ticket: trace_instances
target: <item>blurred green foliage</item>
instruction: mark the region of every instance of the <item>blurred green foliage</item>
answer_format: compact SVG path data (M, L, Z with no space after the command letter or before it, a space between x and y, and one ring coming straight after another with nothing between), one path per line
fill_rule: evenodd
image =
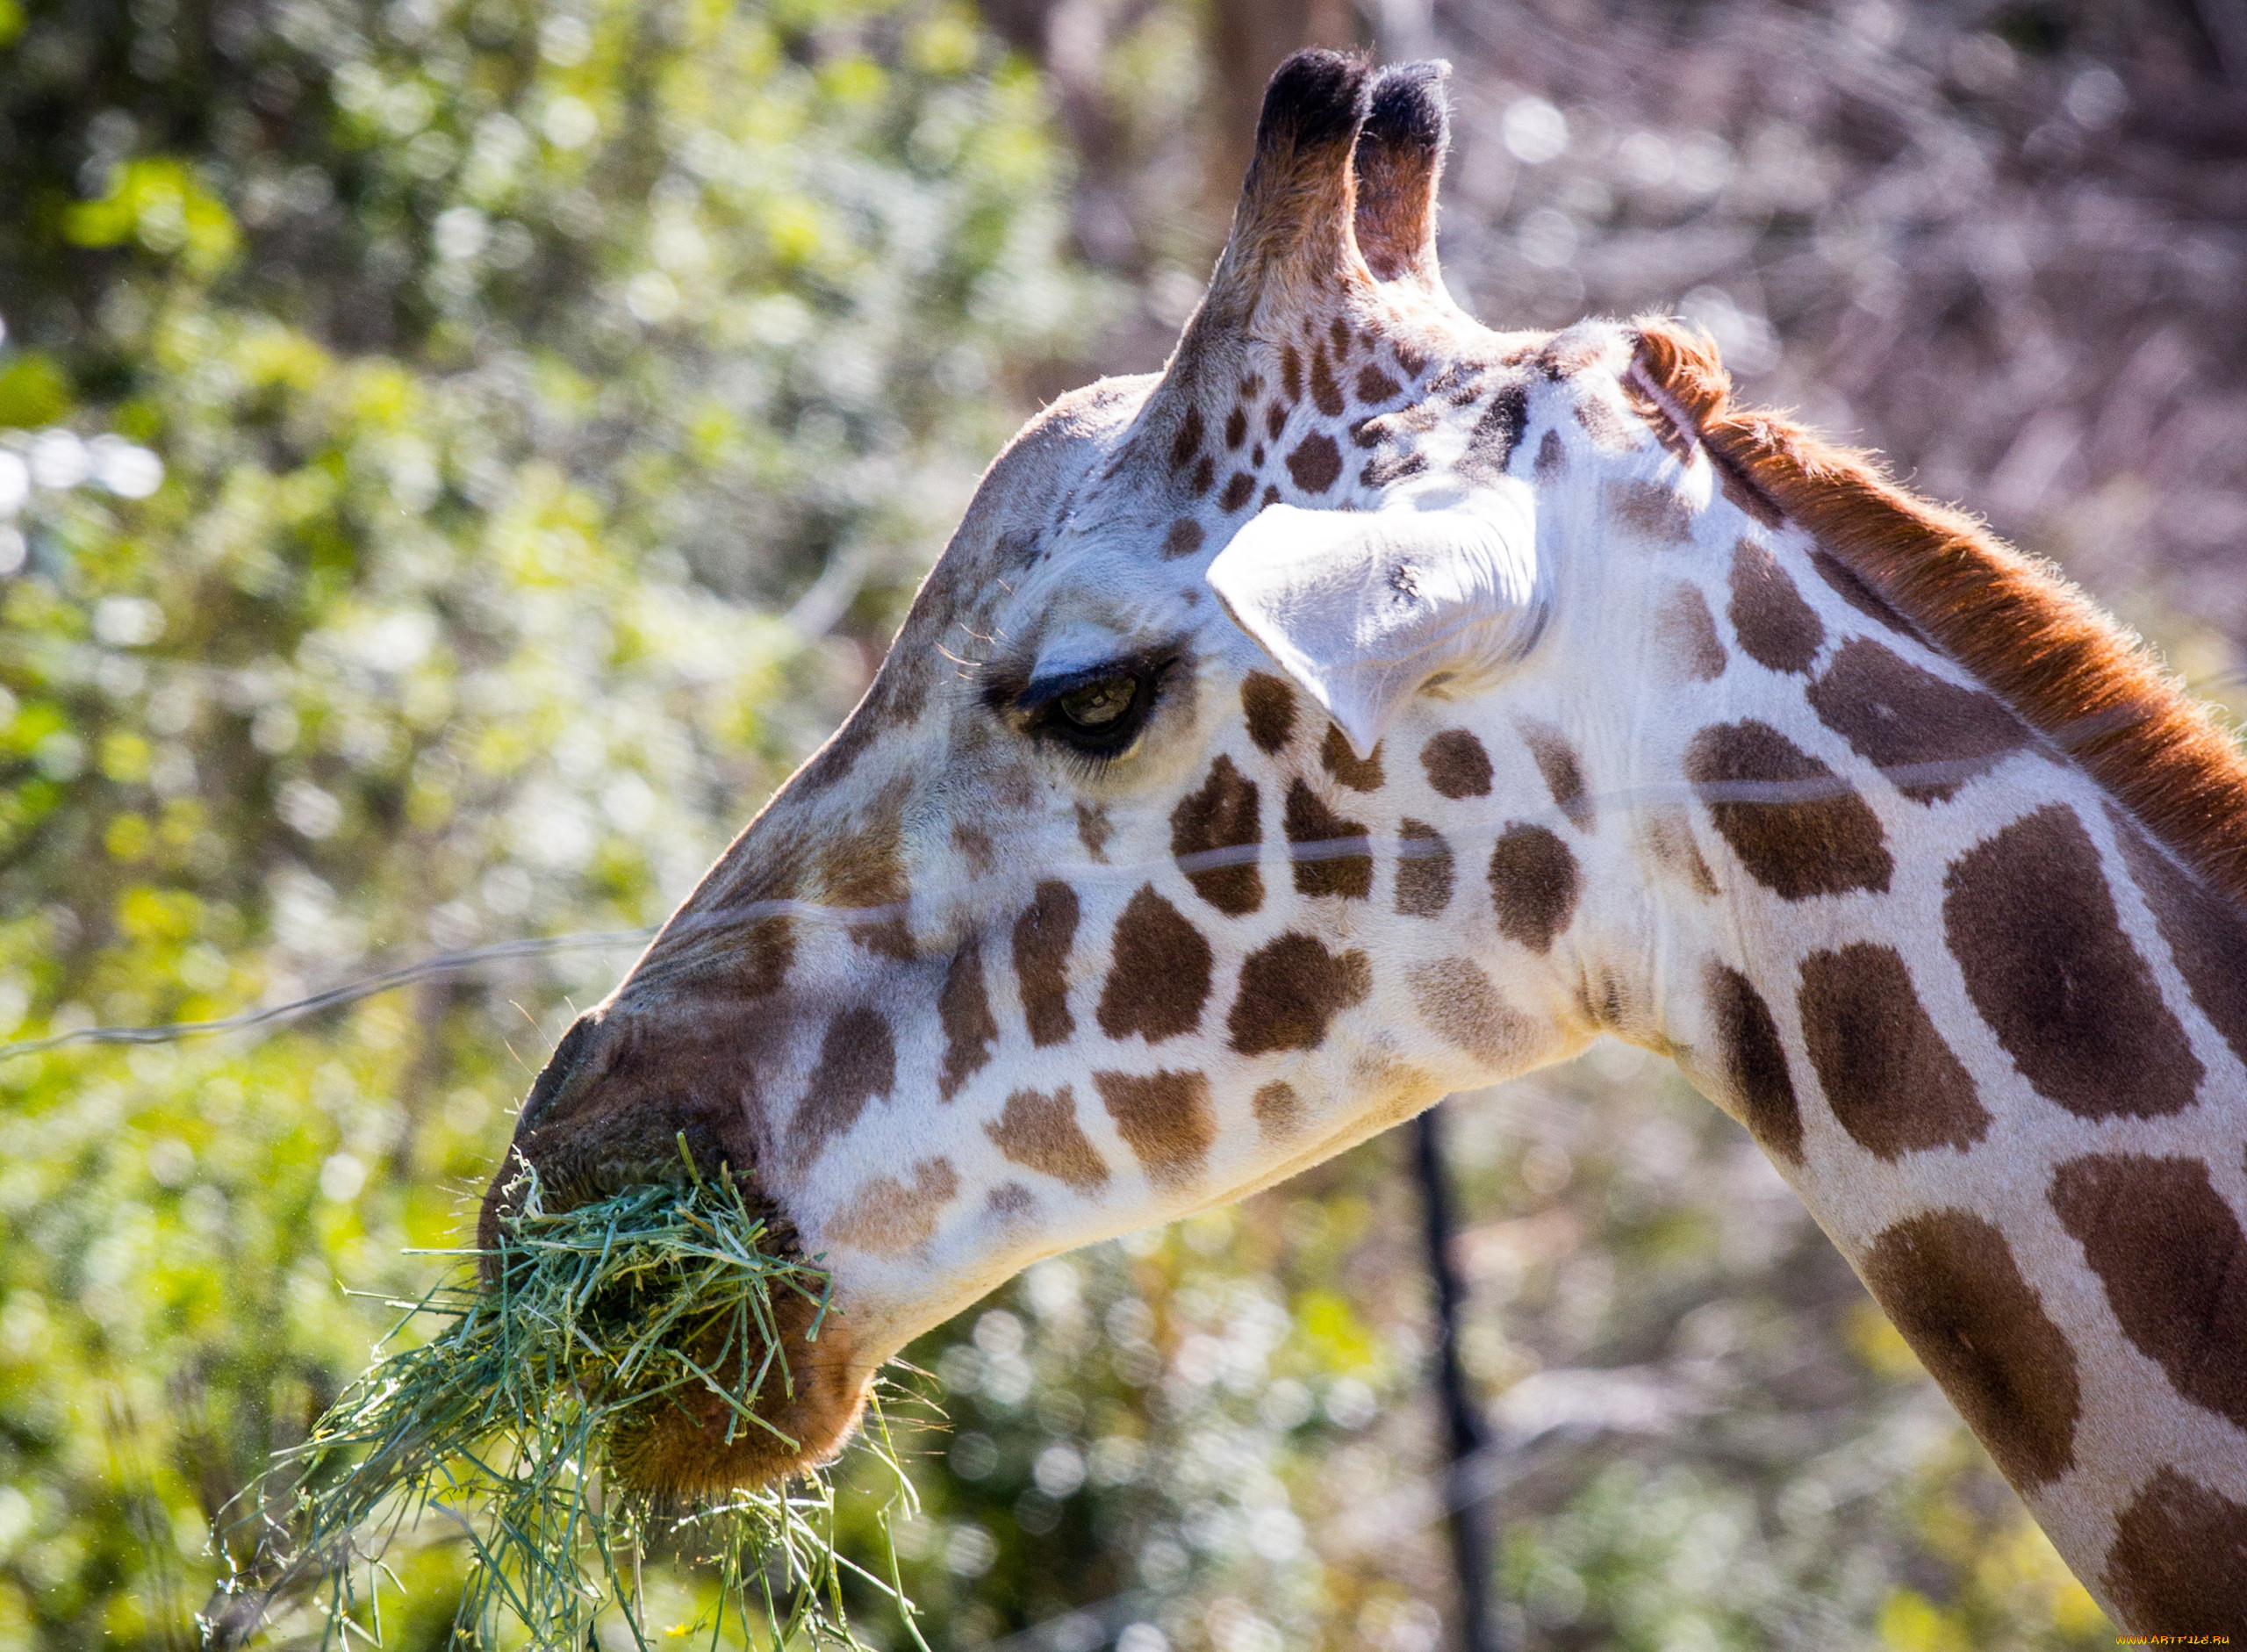
M1024 411L1128 311L1145 334L1190 302L1178 163L1203 16L1191 4L1141 7L1097 66L1101 153L1073 157L1046 78L958 7L921 0L0 0L0 1038L229 1015L426 954L526 936L626 932L652 922L846 707L982 464ZM1521 1642L1541 1648L2092 1648L2108 1632L1835 1256L1734 1128L1674 1080L1614 1057L1452 1106L1474 1315L1465 1354L1505 1444L1500 1577ZM551 1037L629 962L628 941L443 974L268 1035L0 1059L0 1647L188 1646L217 1569L207 1523L363 1366L390 1292L419 1296L440 1265L406 1249L456 1244ZM1379 1141L1244 1206L1044 1264L914 1348L887 1408L926 1505L896 1538L932 1646L974 1647L1037 1624L1042 1649L1433 1652L1448 1616L1417 1214L1395 1144ZM443 1645L462 1580L463 1546L434 1528L398 1546L389 1643ZM1077 260L1101 214L1158 220L1166 262L1135 301ZM845 1541L872 1560L887 1473L844 1462ZM708 1610L707 1579L657 1568L650 1593L666 1627ZM869 1595L866 1638L901 1646L903 1632Z

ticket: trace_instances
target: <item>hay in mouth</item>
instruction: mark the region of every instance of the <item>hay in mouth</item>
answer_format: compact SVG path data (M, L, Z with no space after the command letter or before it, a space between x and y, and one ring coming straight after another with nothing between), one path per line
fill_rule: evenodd
M795 1449L757 1404L794 1391L774 1307L788 1296L812 1308L812 1340L829 1312L829 1277L813 1264L766 1249L772 1237L727 1172L701 1176L681 1141L682 1183L643 1185L564 1210L549 1212L535 1172L524 1170L494 1252L446 1253L489 1266L411 1304L391 1337L417 1322L442 1322L428 1341L382 1356L342 1394L302 1446L281 1454L256 1499L293 1481L279 1512L252 1512L261 1562L226 1584L205 1620L210 1641L232 1645L253 1634L272 1605L309 1588L319 1595L325 1643L379 1638L382 1555L391 1539L434 1512L457 1522L474 1554L458 1613L458 1638L481 1647L512 1641L511 1618L535 1647L585 1648L597 1619L643 1647L678 1642L643 1618L638 1568L652 1548L716 1562L722 1584L710 1645L725 1631L777 1648L798 1636L856 1648L842 1598L845 1570L896 1599L917 1642L893 1561L886 1582L844 1560L836 1549L832 1488L816 1473L684 1509L625 1489L613 1470L668 1412L724 1419L726 1443L756 1429Z

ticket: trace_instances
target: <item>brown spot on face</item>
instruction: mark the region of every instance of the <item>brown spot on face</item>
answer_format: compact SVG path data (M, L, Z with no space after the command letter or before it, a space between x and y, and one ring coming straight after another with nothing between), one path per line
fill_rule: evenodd
M1380 745L1363 759L1357 758L1339 728L1330 723L1321 751L1321 761L1325 769L1341 785L1360 792L1373 793L1383 786L1385 778Z
M1251 455L1251 467L1260 471L1264 464L1267 457L1266 447L1260 442L1255 445Z
M1824 626L1770 549L1755 541L1743 538L1735 546L1730 575L1731 600L1727 611L1742 650L1771 670L1792 673L1805 673L1825 639Z
M1754 1137L1766 1149L1799 1165L1802 1160L1802 1128L1798 1105L1783 1044L1768 1005L1746 976L1721 963L1712 963L1707 973L1707 985L1715 1031L1719 1077Z
M1352 334L1346 320L1339 315L1331 320L1329 332L1337 362L1346 359L1352 344Z
M1580 765L1572 747L1560 729L1544 722L1525 722L1518 725L1555 805L1578 830L1589 833L1595 829L1594 810Z
M2202 1636L2247 1627L2247 1507L2172 1468L2158 1469L2116 1520L2116 1531L2104 1563L2100 1580L2128 1627L2141 1634Z
M891 1176L878 1176L863 1184L831 1225L830 1237L836 1241L878 1255L894 1257L916 1249L934 1237L938 1213L957 1196L960 1182L949 1160L939 1157L915 1163L909 1186Z
M1204 454L1195 464L1189 481L1190 490L1195 495L1205 494L1215 483L1215 460L1210 456Z
M1339 417L1346 406L1345 398L1331 368L1324 344L1314 344L1310 363L1310 384L1312 399L1319 412L1330 418Z
M1918 634L1909 623L1858 574L1833 554L1820 548L1811 551L1812 565L1823 579L1846 603L1899 636L1915 639Z
M2055 1174L2050 1197L2062 1224L2084 1248L2087 1263L2105 1286L2109 1305L2134 1347L2162 1368L2179 1394L2247 1428L2247 1239L2236 1216L2212 1184L2208 1167L2199 1159L2094 1153L2061 1165Z
M1332 1016L1363 1001L1371 989L1371 968L1365 952L1355 950L1331 955L1314 937L1289 931L1252 954L1242 966L1236 1000L1227 1020L1233 1049L1246 1056L1291 1049L1316 1049L1323 1043Z
M1112 825L1104 807L1086 804L1080 801L1074 805L1078 837L1088 856L1096 863L1106 864L1105 847L1112 834Z
M1392 340L1391 347L1400 370L1407 377L1417 377L1425 368L1427 362L1427 356L1410 343L1401 339Z
M1276 442L1284 429L1289 409L1287 405L1275 402L1267 407L1265 424L1268 439ZM1260 466L1261 458L1254 462Z
M848 931L857 944L877 954L908 961L915 955L911 936L901 909L911 894L901 853L901 840L894 822L838 837L821 853L819 869L826 902L835 907L868 914L868 922L850 923Z
M986 1199L987 1208L996 1219L1009 1223L1025 1218L1036 1209L1037 1202L1034 1195L1022 1183L1009 1180L992 1189Z
M1121 1038L1137 1031L1151 1044L1196 1028L1210 985L1212 951L1202 934L1150 885L1135 893L1119 920L1114 936L1112 962L1096 1014L1102 1029L1110 1038Z
M2203 1070L2174 1015L2162 1000L2150 970L2121 928L2096 850L2073 811L2056 804L2018 821L1958 858L1946 873L1943 911L1947 939L1976 1008L2037 1092L2081 1117L2154 1116L2176 1112L2192 1103Z
M1026 1088L1009 1095L999 1120L985 1122L984 1131L1009 1161L1060 1181L1080 1193L1090 1193L1106 1185L1109 1174L1108 1166L1078 1123L1073 1092L1066 1085L1051 1095Z
M1238 449L1246 439L1247 426L1247 417L1246 408L1237 403L1229 413L1224 429L1224 444L1228 449Z
M2193 1000L2217 1032L2243 1062L2247 1062L2247 918L2168 859L2133 828L2118 820L2115 831L2126 860Z
M1202 787L1181 799L1171 815L1173 853L1198 896L1222 912L1237 916L1258 910L1263 899L1263 885L1252 851L1261 841L1260 794L1255 784L1241 774L1227 756L1217 757ZM1217 858L1219 864L1197 864L1202 857Z
M1172 470L1185 470L1200 453L1205 432L1203 419L1198 406L1189 406L1175 432L1169 456Z
M1468 730L1454 729L1439 733L1427 743L1420 755L1432 787L1443 797L1455 800L1490 794L1493 772L1491 763L1481 742Z
M1656 621L1656 636L1674 681L1714 681L1724 671L1728 659L1705 600L1698 588L1680 584L1673 592Z
M1686 752L1685 772L1715 825L1755 880L1788 901L1863 889L1885 894L1893 866L1877 816L1845 780L1768 725L1753 720L1709 727L1696 734Z
M1369 896L1374 872L1366 826L1335 815L1300 778L1291 782L1284 809L1284 828L1290 844L1298 847L1293 861L1295 887L1299 894L1362 899Z
M1163 1071L1145 1077L1105 1071L1094 1073L1094 1081L1120 1134L1139 1160L1149 1179L1159 1189L1170 1191L1189 1182L1199 1174L1217 1131L1206 1081L1202 1073Z
M1227 513L1237 512L1247 504L1254 491L1254 478L1246 472L1236 471L1228 480L1217 500L1220 509Z
M1360 484L1368 488L1381 488L1420 473L1427 468L1425 455L1414 453L1378 456L1360 468Z
M1846 738L1854 752L1886 771L1906 795L1921 803L1948 801L1967 779L1987 772L1999 758L2027 744L2029 731L2000 701L1985 693L1950 684L1907 662L1877 643L1859 637L1843 644L1806 696L1824 724Z
M1446 839L1432 825L1408 817L1401 824L1394 908L1400 916L1437 916L1446 909L1452 896L1454 877L1454 857Z
M1918 996L1906 963L1892 947L1863 943L1812 954L1803 961L1798 999L1805 1045L1835 1116L1854 1139L1885 1160L1894 1160L1906 1153L1945 1146L1962 1149L1983 1138L1991 1123L1971 1076L1942 1038Z
M1251 671L1242 681L1241 698L1250 736L1258 748L1268 754L1276 754L1286 746L1296 718L1296 705L1293 692L1287 681L1265 672Z
M1541 438L1534 463L1535 474L1539 481L1548 483L1556 478L1566 463L1565 448L1555 428L1547 428Z
M988 1063L999 1031L990 1008L979 944L973 935L964 940L948 968L939 999L939 1019L948 1044L937 1081L940 1100L950 1102L969 1078Z
M1286 465L1296 486L1306 493L1317 493L1328 489L1341 473L1341 456L1332 437L1322 432L1308 435L1287 456Z
M1262 493L1260 509L1281 502L1281 496L1275 485L1267 485Z
M1580 873L1574 856L1558 837L1545 828L1517 822L1509 825L1495 844L1489 872L1500 933L1542 954L1573 916L1580 890Z
M1163 557L1167 560L1174 560L1195 555L1202 549L1206 538L1205 531L1199 522L1190 518L1180 518L1173 522L1166 535L1162 549Z
M1406 979L1420 1016L1440 1037L1492 1068L1510 1069L1526 1060L1536 1044L1536 1025L1527 1017L1505 1004L1484 972L1469 958L1454 957L1433 963L1411 966Z
M1295 1135L1302 1126L1302 1103L1295 1089L1284 1081L1274 1081L1260 1088L1252 1097L1252 1108L1261 1133L1267 1139L1283 1140Z
M1604 491L1607 513L1623 529L1657 547L1688 543L1691 538L1692 512L1687 500L1673 488L1633 478L1607 482Z
M1302 363L1300 354L1293 344L1281 346L1281 387L1283 399L1289 403L1299 400L1302 393Z
M1889 1227L1872 1243L1858 1269L1875 1297L2016 1488L2028 1490L2057 1479L2074 1464L2072 1444L2080 1406L2075 1351L2027 1282L2002 1232L1983 1217L1949 1209L1914 1217Z
M855 1124L869 1101L888 1096L895 1081L894 1045L888 1021L871 1008L858 1007L837 1014L829 1024L819 1059L791 1122L788 1142L790 1160L800 1169L808 1167L829 1141Z
M1036 886L1032 902L1013 926L1013 952L1027 1026L1035 1047L1047 1047L1066 1040L1075 1031L1067 1000L1067 966L1080 916L1079 901L1071 885L1059 880L1045 880Z
M1375 364L1369 363L1360 370L1356 383L1357 396L1363 402L1378 403L1398 394L1399 384Z

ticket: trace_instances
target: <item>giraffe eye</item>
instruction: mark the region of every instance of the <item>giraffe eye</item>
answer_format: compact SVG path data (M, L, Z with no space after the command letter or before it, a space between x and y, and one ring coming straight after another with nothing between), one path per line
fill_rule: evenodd
M1073 729L1088 733L1105 734L1130 714L1138 696L1140 684L1137 675L1121 672L1059 694L1053 703L1059 716Z
M1026 687L1016 701L1024 717L1024 731L1053 741L1096 763L1121 756L1133 745L1152 715L1163 679L1176 656L1169 655L1116 661Z

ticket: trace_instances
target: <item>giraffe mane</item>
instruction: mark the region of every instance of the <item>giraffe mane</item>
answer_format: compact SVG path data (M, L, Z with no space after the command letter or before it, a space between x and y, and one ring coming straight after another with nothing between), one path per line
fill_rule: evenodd
M2247 755L2208 707L2190 698L2142 640L2118 624L2048 563L2014 549L1966 513L1917 497L1894 484L1871 454L1825 441L1778 413L1738 406L1712 339L1666 318L1640 318L1634 367L1690 424L1721 472L1755 504L1794 520L1927 636L2070 755L2138 821L2222 895L2247 906Z

